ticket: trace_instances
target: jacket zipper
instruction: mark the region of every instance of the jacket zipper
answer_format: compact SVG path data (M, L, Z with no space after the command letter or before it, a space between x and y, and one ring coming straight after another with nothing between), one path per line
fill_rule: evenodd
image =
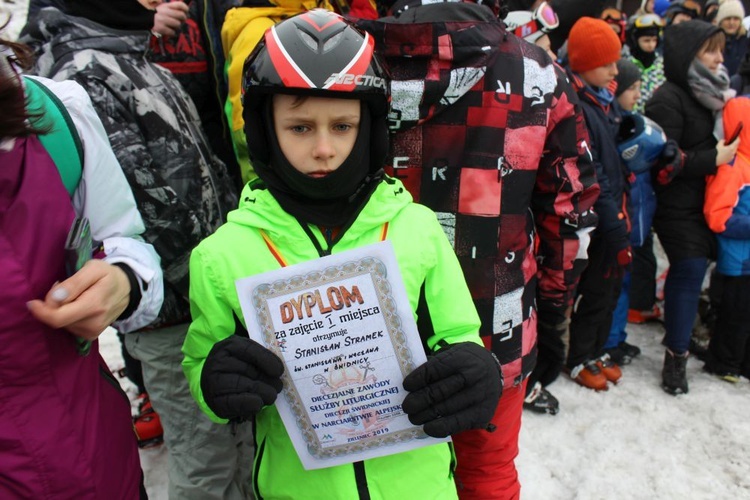
M253 488L256 500L264 500L259 490L259 483L258 479L260 467L265 447L265 440L259 444L258 448L258 452L254 460L253 469L252 479L253 483ZM257 423L253 422L253 434L254 438L253 441L256 442L255 435L256 431L255 428Z
M357 490L359 500L369 500L371 499L368 486L364 462L362 461L352 463L354 471Z
M99 372L108 383L113 386L118 393L123 397L129 406L131 404L129 399L127 395L122 388L117 380L100 365L98 365Z

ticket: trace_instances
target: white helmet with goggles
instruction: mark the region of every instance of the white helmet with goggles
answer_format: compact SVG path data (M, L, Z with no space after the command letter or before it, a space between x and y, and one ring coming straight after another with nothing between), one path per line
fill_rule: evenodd
M559 26L559 20L557 14L547 2L543 2L533 12L529 11L515 11L509 12L503 20L508 30L517 36L531 43L533 43L542 36L549 33Z

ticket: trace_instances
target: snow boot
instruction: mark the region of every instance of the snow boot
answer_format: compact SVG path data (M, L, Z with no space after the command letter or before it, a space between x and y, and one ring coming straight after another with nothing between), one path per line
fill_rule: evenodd
M616 384L621 378L622 372L618 365L610 358L609 354L605 354L596 360L596 364L601 372L605 376L608 381Z
M651 310L643 310L629 309L627 321L630 323L638 324L642 324L647 322L652 321L660 320L662 316L661 311L658 305L654 305Z
M542 386L540 382L536 382L531 391L525 399L523 404L523 408L536 413L555 415L559 412L559 402L553 395Z
M159 416L153 408L147 393L142 393L137 398L141 400L138 406L138 412L133 418L134 426L137 436L139 447L144 449L159 446L163 441L163 431Z
M590 360L573 368L566 370L571 378L580 385L592 389L599 391L604 391L608 390L607 377L603 374L595 361Z
M632 359L620 346L604 349L604 352L609 356L611 360L619 366L623 366L631 363Z
M629 357L631 360L641 354L641 349L634 345L630 344L623 340L618 346L619 349L623 351L625 355Z
M698 359L705 362L708 358L708 341L700 340L694 336L690 338L689 347L689 352Z
M730 371L714 367L710 361L704 364L703 369L704 371L713 375L725 381L735 384L740 381L740 374L735 372Z
M686 368L688 356L687 352L681 355L673 353L670 349L666 349L662 374L662 382L661 386L664 391L672 395L684 394L688 393L688 384L686 376Z

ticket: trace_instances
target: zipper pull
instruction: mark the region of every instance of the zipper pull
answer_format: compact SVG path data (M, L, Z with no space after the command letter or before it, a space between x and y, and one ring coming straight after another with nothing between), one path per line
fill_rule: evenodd
M331 255L332 240L333 236L333 232L332 228L328 227L326 227L324 232L324 236L327 246L327 248L323 251L324 255Z

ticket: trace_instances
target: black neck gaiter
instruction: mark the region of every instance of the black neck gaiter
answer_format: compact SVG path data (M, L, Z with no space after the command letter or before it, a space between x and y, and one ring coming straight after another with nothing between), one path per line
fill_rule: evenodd
M155 11L149 10L144 7L136 0L69 0L65 2L67 14L85 18L107 27L119 30L142 30L149 31L153 28Z
M631 49L631 54L639 61L643 64L644 68L648 68L652 66L656 58L656 51L651 52L647 52L643 51L637 43L636 43L634 48Z
M371 118L367 104L361 103L361 117L357 138L350 154L336 171L323 178L313 178L299 172L289 162L282 152L274 131L271 98L264 105L264 124L270 147L270 160L268 166L259 162L254 165L257 174L277 200L284 210L304 222L321 226L332 227L345 225L351 218L356 216L372 194L383 174L382 168L370 173L370 152Z
M657 27L639 28L634 27L629 40L630 49L631 55L641 62L645 69L653 65L657 55L656 53L656 49L652 52L646 52L642 50L638 42L639 37L654 36L659 36L659 30ZM659 45L657 42L657 49Z

